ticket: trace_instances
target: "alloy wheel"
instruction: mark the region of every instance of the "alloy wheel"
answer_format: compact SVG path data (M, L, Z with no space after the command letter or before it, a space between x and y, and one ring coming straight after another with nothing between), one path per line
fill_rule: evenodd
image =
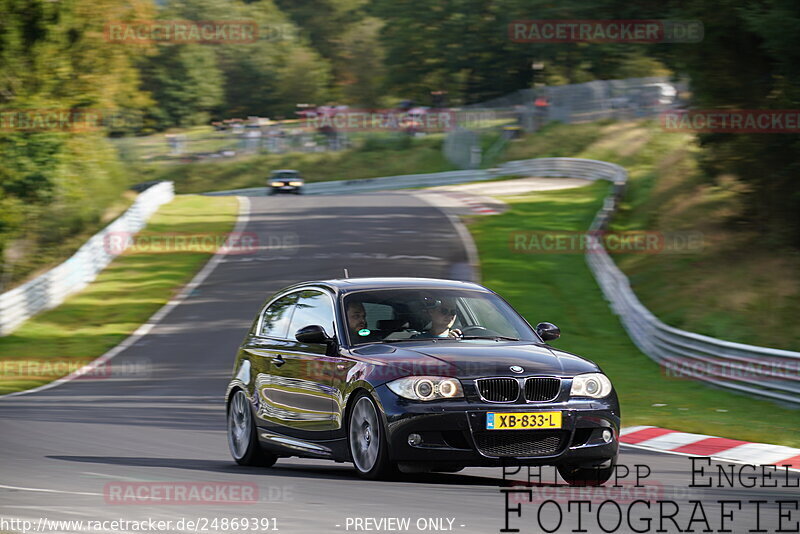
M373 403L366 396L359 399L353 408L350 420L349 433L349 440L352 457L356 468L363 473L367 473L375 466L380 450L381 428Z

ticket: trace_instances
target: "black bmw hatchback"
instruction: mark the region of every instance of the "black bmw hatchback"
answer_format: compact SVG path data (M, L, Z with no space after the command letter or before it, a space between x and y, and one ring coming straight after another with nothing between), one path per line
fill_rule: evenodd
M610 381L595 363L545 344L559 337L559 329L548 322L533 328L496 293L472 282L411 278L363 278L307 282L286 288L269 299L259 313L237 353L232 376L226 394L229 446L234 459L242 465L272 465L280 457L298 456L351 462L364 478L383 478L401 469L454 472L468 466L555 465L568 484L600 485L610 478L617 460L620 417L619 402Z

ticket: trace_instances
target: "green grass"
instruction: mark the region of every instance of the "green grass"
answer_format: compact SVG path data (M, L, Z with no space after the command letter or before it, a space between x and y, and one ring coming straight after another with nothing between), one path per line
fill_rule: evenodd
M0 394L32 388L48 382L68 372L58 373L59 369L73 370L103 354L128 336L171 298L200 268L211 256L211 252L151 252L129 250L115 260L86 288L56 308L35 316L10 335L0 338ZM152 218L143 232L150 234L201 234L223 235L232 229L238 213L238 203L235 197L181 196L161 208ZM14 361L37 362L38 370L31 365L9 363ZM20 369L28 372L20 377Z
M602 182L579 188L502 198L511 206L505 214L478 219L469 225L479 250L483 283L501 294L532 323L549 320L562 327L562 339L552 342L553 346L584 356L598 363L612 380L620 396L624 426L649 425L752 441L800 447L800 419L798 411L703 385L697 382L666 377L658 366L634 346L616 316L612 314L581 254L526 254L512 251L510 236L515 231L585 231L608 191L608 183Z
M600 122L574 125L552 124L536 134L512 142L502 158L509 160L534 157L567 156L604 160L622 165L630 174L625 198L612 222L612 231L643 230L674 234L684 233L702 237L702 248L682 249L678 253L617 255L613 258L631 281L633 288L642 303L668 325L735 342L800 351L800 330L796 326L800 311L800 252L778 242L776 238L742 222L745 187L729 176L713 180L701 173L696 161L700 150L691 134L664 132L656 121L640 120L625 122Z
M537 132L509 142L502 156L500 161L510 161L543 157L574 157L592 143L600 139L605 135L604 130L610 121L598 121L598 122L570 125L558 123L549 123Z

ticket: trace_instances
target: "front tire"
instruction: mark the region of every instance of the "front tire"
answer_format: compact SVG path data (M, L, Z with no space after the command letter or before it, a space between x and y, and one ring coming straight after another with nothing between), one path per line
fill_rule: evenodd
M362 392L355 400L351 409L348 422L348 442L351 458L358 474L362 478L374 480L388 478L397 473L397 466L389 460L388 447L385 428L378 413L378 409L369 394Z
M229 448L234 459L239 465L270 467L277 461L277 456L263 450L259 444L257 432L248 398L243 390L237 390L232 397L228 405L227 415L228 425L228 438Z
M610 479L614 472L617 458L610 459L610 465L604 468L563 465L558 466L559 475L571 486L585 487L588 486L601 486Z

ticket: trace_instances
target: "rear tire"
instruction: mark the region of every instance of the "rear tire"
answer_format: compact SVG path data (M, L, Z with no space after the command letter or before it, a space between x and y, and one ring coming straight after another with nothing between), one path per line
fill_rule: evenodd
M348 419L348 445L352 461L359 476L366 479L376 480L389 478L395 476L398 471L396 465L389 460L388 445L385 428L379 415L379 410L369 394L362 392L354 400Z
M592 486L601 486L610 479L614 472L617 458L615 457L610 460L610 466L602 468L561 465L557 467L560 475L569 485L581 487Z
M274 465L277 460L277 456L263 450L258 441L258 436L249 401L244 391L239 389L235 391L228 405L227 414L228 426L228 438L229 448L233 458L239 465L268 467Z

